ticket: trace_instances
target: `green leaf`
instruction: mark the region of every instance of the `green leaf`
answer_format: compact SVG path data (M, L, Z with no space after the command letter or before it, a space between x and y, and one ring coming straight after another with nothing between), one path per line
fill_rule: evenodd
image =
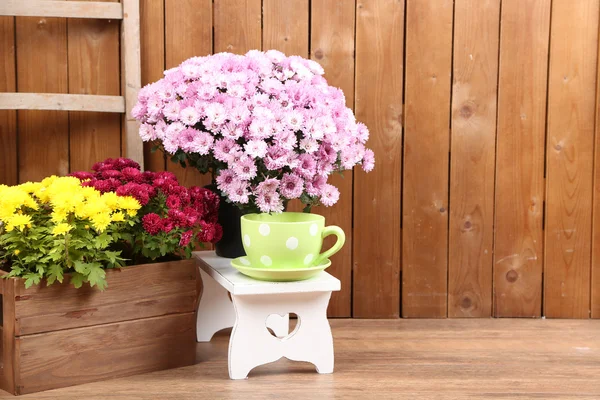
M112 238L105 232L104 231L101 235L97 236L94 240L95 247L98 249L103 249L107 247L112 242Z
M25 281L25 289L29 288L34 284L39 284L41 279L41 276L37 274L33 273L28 273L24 275Z
M88 278L91 287L97 286L99 290L103 291L107 285L105 278L106 274L105 270L101 268L100 264L96 263L92 263L89 271Z
M83 283L87 281L87 279L85 276L78 272L74 272L71 276L70 282L72 283L75 288L81 288L83 284Z
M105 250L104 255L109 262L112 263L116 263L119 258L120 252L121 251L106 251Z
M63 270L61 266L57 264L51 264L48 270L48 274L47 279L48 285L49 285L53 284L57 279L61 284L63 282L64 274Z
M76 272L82 274L87 275L89 270L89 264L79 260L73 262L74 266Z

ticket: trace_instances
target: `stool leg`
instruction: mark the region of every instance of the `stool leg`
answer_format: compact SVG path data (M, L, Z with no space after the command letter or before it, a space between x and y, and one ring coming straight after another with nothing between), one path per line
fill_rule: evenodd
M235 322L235 311L227 291L220 285L209 275L200 268L200 273L203 284L203 289L202 296L199 302L197 316L197 342L208 342L217 331L233 326Z
M309 362L316 366L317 372L323 374L328 373L332 373L334 368L334 352L332 335L329 323L327 319L327 307L331 296L331 292L310 293L310 299L306 298L300 299L295 306L296 312L299 317L298 325L300 324L294 335L289 338L289 342L285 350L285 357L291 360Z
M230 339L229 350L229 374L231 379L245 379L250 371L257 366L275 361L282 357L280 340L270 334L266 328L269 314L271 314L268 299L277 300L263 295L251 295L237 296L233 295L233 302L237 317Z
M333 343L331 331L326 314L327 306L332 292L312 293L296 293L265 295L249 295L233 296L233 302L237 317L230 340L229 351L229 373L231 379L245 379L250 371L257 366L272 362L284 357L293 360L310 362L315 365L319 373L333 373L334 358ZM298 325L294 332L282 338L277 338L270 334L266 328L274 314L283 315L294 311L299 317Z

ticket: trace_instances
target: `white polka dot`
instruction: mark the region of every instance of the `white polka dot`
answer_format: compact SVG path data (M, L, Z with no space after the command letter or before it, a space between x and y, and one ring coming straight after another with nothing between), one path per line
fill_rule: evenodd
M259 233L264 236L265 236L269 235L270 231L270 229L269 225L265 224L261 224L259 227Z
M313 254L309 254L305 257L304 262L305 263L303 264L308 265L313 261L314 256Z
M240 258L240 262L245 265L248 266L251 264L249 260L245 258Z
M316 236L318 232L318 228L317 224L312 224L309 229L310 235L312 236Z
M291 250L295 250L298 246L298 239L295 237L291 237L287 239L286 243L286 247Z
M261 263L265 265L266 266L270 266L272 265L272 261L270 257L265 255L262 255L260 259Z
M251 240L249 235L247 234L245 234L243 239L245 246L250 247L251 245Z

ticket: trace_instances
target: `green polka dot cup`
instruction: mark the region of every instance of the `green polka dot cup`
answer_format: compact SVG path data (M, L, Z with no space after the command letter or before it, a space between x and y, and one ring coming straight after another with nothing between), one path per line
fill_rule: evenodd
M320 215L303 213L286 212L277 214L248 214L241 217L241 229L243 245L247 256L239 261L257 268L289 269L306 268L318 265L338 252L345 243L345 235L342 229L336 226L325 226L325 218ZM337 242L329 249L321 254L321 250L324 238L330 235L337 235Z

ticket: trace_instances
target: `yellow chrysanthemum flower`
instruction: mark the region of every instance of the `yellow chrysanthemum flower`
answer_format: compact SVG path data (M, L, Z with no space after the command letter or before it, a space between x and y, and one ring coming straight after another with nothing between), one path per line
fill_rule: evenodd
M120 208L126 210L128 215L133 217L137 214L137 210L141 209L141 204L134 198L129 196L119 197L119 204Z
M119 211L112 214L111 218L113 222L121 222L125 220L125 215L123 214L124 213Z
M53 211L51 214L51 221L57 224L63 222L67 220L68 215L66 212L58 211Z
M65 235L67 233L72 230L73 227L70 224L66 223L60 223L54 227L52 231L52 235L57 236L61 235Z
M106 205L113 211L118 210L120 207L120 198L116 193L112 192L109 192L102 195L102 198Z
M17 186L17 187L26 192L29 194L33 194L34 193L38 190L44 186L39 182L26 182L24 183Z
M31 224L31 216L27 215L16 214L14 215L8 219L6 229L9 232L17 228L21 231L29 224Z
M110 214L106 213L99 213L90 218L94 227L97 232L103 232L109 226L111 222L111 218Z

